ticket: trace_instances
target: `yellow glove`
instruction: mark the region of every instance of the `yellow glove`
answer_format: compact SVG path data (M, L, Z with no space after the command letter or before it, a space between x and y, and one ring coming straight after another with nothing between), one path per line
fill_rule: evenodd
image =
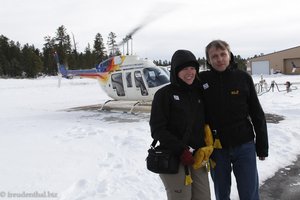
M208 146L213 145L214 148L218 149L222 149L222 146L219 138L218 137L214 139L216 140L214 141L211 130L208 124L205 124L204 127L204 133L205 135L204 140L206 145Z
M213 145L213 138L211 130L208 124L205 124L204 127L204 135L205 133L204 139L206 146L210 146Z
M190 185L193 181L191 177L191 175L186 175L185 178L185 185Z
M218 149L222 149L222 146L219 138L216 138L214 144L214 148Z
M210 146L206 146L201 148L197 150L194 156L195 163L194 161L193 168L195 169L199 169L201 167L205 166L205 165L209 160L209 158L213 151L213 147L211 144Z

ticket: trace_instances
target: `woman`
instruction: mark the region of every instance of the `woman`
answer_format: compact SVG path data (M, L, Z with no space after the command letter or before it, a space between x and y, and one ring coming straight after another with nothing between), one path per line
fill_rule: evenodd
M199 90L196 86L199 84L196 78L198 76L199 64L194 55L189 50L177 50L173 55L171 61L171 67L170 84L157 91L152 102L152 107L150 121L151 134L154 139L159 141L161 146L172 150L180 159L180 164L178 174L160 174L160 177L166 189L168 200L191 199L196 200L205 200L210 199L210 191L208 178L208 174L205 167L194 169L192 166L195 162L199 163L198 157L196 156L205 145L204 138L204 110L202 101ZM185 183L186 170L187 168L193 181L192 184ZM195 156L192 155L195 151Z

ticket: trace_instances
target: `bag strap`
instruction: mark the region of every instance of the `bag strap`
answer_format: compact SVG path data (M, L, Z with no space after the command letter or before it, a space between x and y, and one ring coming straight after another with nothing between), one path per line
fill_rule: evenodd
M153 142L152 142L150 147L153 149L155 148L156 144L156 143L159 141L154 139Z

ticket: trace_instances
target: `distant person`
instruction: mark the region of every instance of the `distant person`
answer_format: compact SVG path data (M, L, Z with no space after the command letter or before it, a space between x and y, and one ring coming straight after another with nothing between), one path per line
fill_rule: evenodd
M170 80L170 84L162 88L156 92L152 103L152 107L150 121L151 134L154 139L159 141L161 146L171 150L180 158L180 164L178 174L161 174L159 175L166 189L168 200L207 200L211 199L210 194L210 190L208 177L208 173L205 167L194 169L193 164L198 163L199 159L198 154L205 148L204 133L204 109L202 100L200 94L198 78L199 64L194 54L187 50L177 50L173 55L171 61ZM186 170L188 170L191 176L193 182L191 184L186 182Z
M274 92L275 82L273 79L271 83L272 92Z
M204 103L206 111L206 118L213 132L214 138L220 140L221 144L221 149L214 149L211 158L217 165L211 169L211 174L214 184L216 200L229 200L231 187L231 172L233 171L236 179L238 192L240 200L259 200L259 184L256 159L256 154L260 160L264 160L268 155L268 139L266 121L264 113L257 96L252 78L247 72L238 69L229 46L225 41L219 40L214 40L207 45L206 51L207 64L211 71L205 71L200 73L201 87L203 91Z
M296 71L297 67L293 61L291 62L292 66L292 73L294 73Z
M291 88L290 88L292 84L291 83L290 81L286 81L285 86L286 84L286 90L287 92L291 92Z

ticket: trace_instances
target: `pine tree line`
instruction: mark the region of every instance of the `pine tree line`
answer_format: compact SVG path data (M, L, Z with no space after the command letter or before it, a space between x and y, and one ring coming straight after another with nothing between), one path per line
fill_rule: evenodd
M57 75L57 66L53 56L54 52L58 53L60 59L60 63L62 63L70 69L86 69L94 67L102 61L113 55L121 55L121 53L117 46L116 39L116 34L112 32L109 33L107 41L108 52L107 53L102 35L99 33L96 34L92 47L88 44L84 51L78 53L74 36L72 39L63 25L57 29L54 37L46 36L44 38L45 42L43 46L42 51L32 45L26 44L23 46L18 42L11 41L5 35L0 35L0 77L24 77L33 78L42 75ZM170 61L164 60L153 61L156 65L165 66L170 65ZM246 68L245 60L238 56L238 61L242 68ZM198 60L200 64L204 66L206 62L204 58Z
M101 34L97 33L93 42L92 48L89 43L83 52L79 52L78 53L74 36L71 38L66 29L62 24L57 30L54 37L47 36L43 37L45 42L43 46L42 51L32 45L26 44L23 47L19 42L15 42L3 35L0 35L0 77L26 77L33 78L43 74L44 75L57 75L57 66L54 57L54 52L58 53L60 59L60 63L62 63L69 67L69 69L86 69L94 67L102 61L106 59L114 53L114 55L120 55L120 51L116 46L116 34L112 32L109 33L107 43L109 52L107 52L105 46L103 38ZM73 46L72 43L72 38L73 40Z

